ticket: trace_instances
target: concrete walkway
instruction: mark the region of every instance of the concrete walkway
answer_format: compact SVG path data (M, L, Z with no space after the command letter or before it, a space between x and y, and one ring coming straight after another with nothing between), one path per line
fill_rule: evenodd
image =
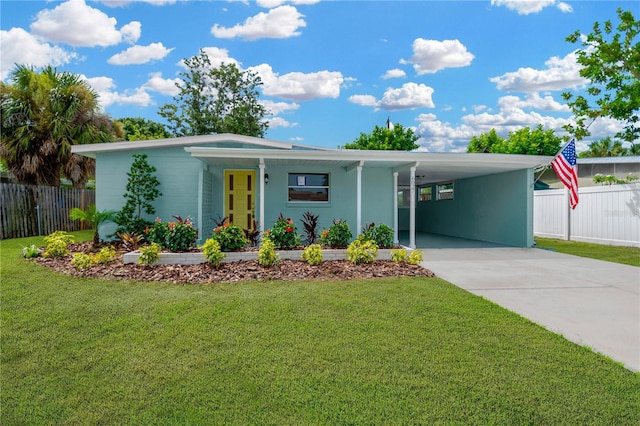
M487 248L425 249L423 266L431 270L438 276L474 294L481 296L525 317L542 326L578 344L587 346L623 364L632 371L640 372L640 268L568 255L540 249L501 248Z

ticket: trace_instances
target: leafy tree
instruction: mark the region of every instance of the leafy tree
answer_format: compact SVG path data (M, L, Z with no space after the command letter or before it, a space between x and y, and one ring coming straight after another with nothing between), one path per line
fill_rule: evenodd
M155 122L144 118L136 117L128 117L115 120L115 122L120 124L122 126L124 134L124 140L129 141L148 140L169 138L172 136L164 124Z
M589 144L589 149L580 153L579 157L583 158L596 157L606 157L621 156L626 154L628 150L623 147L621 142L617 141L613 142L610 137L607 137L593 142Z
M472 153L486 153L505 152L506 140L498 135L495 129L491 129L489 133L484 133L478 136L473 136L467 148L467 152Z
M184 61L188 70L181 73L183 84L177 84L180 92L174 99L174 103L166 104L160 108L159 114L169 122L169 130L175 136L188 136L221 133L231 133L252 136L263 137L269 125L264 119L266 108L258 102L259 94L258 87L262 85L262 80L256 73L248 71L240 71L235 64L222 64L217 68L212 67L209 56L201 49L200 54Z
M85 211L79 208L71 208L69 215L70 219L86 222L91 226L94 232L93 243L96 247L100 243L99 230L100 225L113 220L115 216L116 212L108 210L98 211L96 208L95 204L90 204Z
M640 29L640 22L636 21L632 13L618 8L617 13L620 21L615 30L611 21L605 21L603 25L597 22L593 25L593 32L583 40L579 30L568 36L566 40L571 43L581 42L582 49L577 51L577 61L583 67L579 74L591 81L587 89L588 96L576 95L564 91L563 96L576 117L576 124L563 126L568 131L579 139L590 134L587 128L591 121L598 117L608 117L625 122L623 130L615 135L618 138L632 143L640 138L640 118L638 114L640 107L640 42L636 39Z
M119 225L118 232L123 233L129 233L142 234L144 230L150 223L142 217L143 213L150 215L155 214L155 208L151 202L162 195L158 188L160 183L155 175L156 168L148 164L146 154L133 154L134 160L128 173L127 172L128 180L124 196L126 202L122 209L116 214L115 222Z
M18 65L11 75L11 84L1 83L1 103L2 135L0 145L0 154L5 161L8 169L17 181L28 184L40 184L54 186L59 186L62 172L77 187L82 187L94 172L94 160L71 153L71 145L113 141L116 131L110 118L100 112L97 95L85 80L74 74L66 72L59 72L49 65L38 72L33 68Z
M343 148L348 149L371 150L386 150L409 151L420 147L415 142L420 138L409 128L404 128L399 124L395 124L392 129L385 127L375 126L373 130L370 134L360 133L359 137L351 143L347 143Z
M467 152L481 152L532 155L541 155L552 156L557 154L561 147L562 140L554 134L553 129L544 130L542 125L538 125L536 129L532 130L528 127L509 133L508 138L504 139L497 135L493 128L488 134L483 134L472 138L467 148Z

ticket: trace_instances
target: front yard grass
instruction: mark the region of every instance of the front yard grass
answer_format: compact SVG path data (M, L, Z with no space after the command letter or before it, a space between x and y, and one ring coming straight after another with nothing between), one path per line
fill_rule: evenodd
M610 360L440 279L409 278L334 282L249 282L237 284L186 285L74 278L53 272L21 258L22 247L43 242L38 238L1 241L1 424L275 424L551 424L628 425L640 423L640 377Z
M537 247L542 248L553 249L559 252L584 257L607 261L635 266L640 266L640 248L633 247L613 246L574 241L569 241L554 239L535 237Z

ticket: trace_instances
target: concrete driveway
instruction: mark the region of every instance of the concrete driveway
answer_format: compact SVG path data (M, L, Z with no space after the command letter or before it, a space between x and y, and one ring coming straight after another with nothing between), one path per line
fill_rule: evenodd
M488 248L425 249L423 265L440 277L474 294L481 296L525 317L553 332L559 333L569 340L592 349L622 363L632 371L640 372L640 268L568 255L536 248L531 249L509 248Z

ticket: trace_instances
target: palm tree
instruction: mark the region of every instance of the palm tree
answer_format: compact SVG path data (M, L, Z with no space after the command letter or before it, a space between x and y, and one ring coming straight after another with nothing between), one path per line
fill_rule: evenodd
M102 224L113 220L115 216L116 212L107 210L99 211L96 208L95 204L90 204L85 211L79 208L71 208L69 216L71 220L78 220L89 223L94 232L93 240L93 244L96 245L100 244L99 228Z
M0 155L5 159L8 170L19 182L30 184L41 184L59 187L61 172L71 180L74 186L83 186L94 171L93 160L70 153L72 145L113 141L114 127L109 117L101 113L97 95L88 84L77 75L66 72L59 72L50 66L44 67L40 73L31 68L20 65L11 73L11 85L1 82L1 106L2 136L0 144Z
M606 157L621 156L626 154L626 150L619 141L613 142L610 137L606 137L593 142L589 145L589 149L583 152L578 156L583 157Z

